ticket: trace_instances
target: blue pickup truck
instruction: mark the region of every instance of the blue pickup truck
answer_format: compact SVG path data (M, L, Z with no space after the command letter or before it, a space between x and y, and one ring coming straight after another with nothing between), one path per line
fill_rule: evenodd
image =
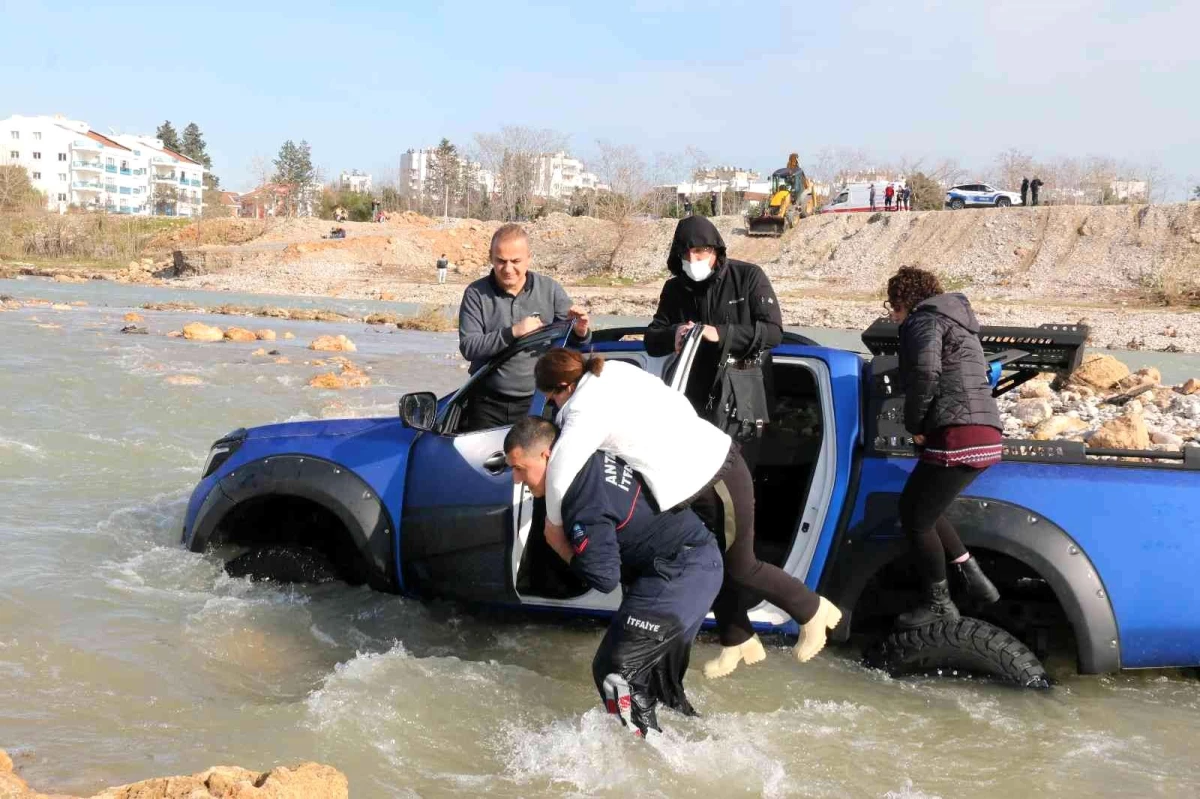
M1136 668L1200 665L1200 517L1194 504L1200 493L1200 458L1195 448L1176 453L1094 450L1079 443L1006 440L1004 461L986 472L948 513L1003 595L1001 601L985 608L963 607L964 619L903 633L893 631L894 615L914 601L917 582L895 512L899 492L916 458L901 422L903 394L896 380L898 329L881 320L862 334L871 358L789 334L773 352L773 414L764 434L755 475L758 555L802 579L845 611L834 640L865 647L870 660L896 673L944 668L981 672L1035 687L1047 683L1040 659L1051 651L1071 653L1081 674ZM235 431L215 442L187 509L181 540L190 550L222 556L231 574L287 579L332 577L390 592L562 614L603 616L616 610L620 595L590 591L556 557L542 538L542 503L511 481L501 450L507 428L460 433L464 409L485 374L511 357L533 357L562 341L565 328L551 326L515 342L450 396L405 394L395 417L285 423ZM1087 328L1048 325L1041 328L983 328L997 395L1045 371L1068 375L1081 360ZM591 346L608 357L633 363L686 391L693 342L678 355L650 357L635 328L595 332ZM795 623L766 602L750 615L760 630L795 634ZM542 413L545 399L537 395L530 412Z

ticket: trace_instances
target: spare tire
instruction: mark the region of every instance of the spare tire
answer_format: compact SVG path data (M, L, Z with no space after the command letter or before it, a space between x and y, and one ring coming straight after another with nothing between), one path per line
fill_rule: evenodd
M270 580L283 583L324 583L342 579L336 568L323 553L316 549L304 547L270 546L251 550L225 563L225 572L234 578L247 577L253 580Z
M1027 688L1045 689L1051 686L1044 668L1035 654L1019 640L1004 630L977 619L964 617L954 620L938 622L919 628L892 632L868 650L866 657L868 665L886 670L893 676L935 673L960 672L991 677Z

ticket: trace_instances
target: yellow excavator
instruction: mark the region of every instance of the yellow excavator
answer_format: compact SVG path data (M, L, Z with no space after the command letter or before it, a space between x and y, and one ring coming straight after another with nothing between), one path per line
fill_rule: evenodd
M745 219L747 235L781 236L785 230L794 227L797 218L806 218L815 211L813 184L799 165L797 153L791 153L786 168L776 170L771 176L771 194L758 213Z

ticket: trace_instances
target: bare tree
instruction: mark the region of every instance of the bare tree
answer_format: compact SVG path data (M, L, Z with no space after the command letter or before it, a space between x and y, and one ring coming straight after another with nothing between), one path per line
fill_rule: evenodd
M9 212L27 211L46 206L46 197L32 186L28 172L25 167L2 159L0 163L0 209Z
M565 150L567 139L564 135L548 129L535 129L517 126L505 126L497 134L476 134L476 142L481 163L494 175L496 199L501 216L506 219L515 219L527 214L533 203L534 196L539 193L539 182L549 183L549 175L543 176L543 155Z
M258 193L258 203L263 208L262 217L264 231L268 227L275 211L275 204L276 196L272 180L275 170L274 164L269 156L260 154L252 157L250 163L250 172L254 177L257 183L254 191Z
M651 203L653 183L648 166L632 145L614 145L601 139L597 144L599 152L598 176L609 187L609 191L597 196L596 203L597 216L613 223L616 228L616 236L613 247L608 257L607 269L621 275L621 269L617 262L618 255L632 232L636 217L647 212Z
M1032 178L1036 171L1033 156L1016 148L1009 148L996 156L994 182L999 183L1001 189L1012 190L1020 186L1023 179Z

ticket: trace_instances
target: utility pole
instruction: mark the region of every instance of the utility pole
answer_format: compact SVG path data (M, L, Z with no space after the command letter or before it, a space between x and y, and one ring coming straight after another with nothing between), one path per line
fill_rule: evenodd
M443 221L448 221L448 194L449 186L448 182L445 182L444 189L444 210Z

